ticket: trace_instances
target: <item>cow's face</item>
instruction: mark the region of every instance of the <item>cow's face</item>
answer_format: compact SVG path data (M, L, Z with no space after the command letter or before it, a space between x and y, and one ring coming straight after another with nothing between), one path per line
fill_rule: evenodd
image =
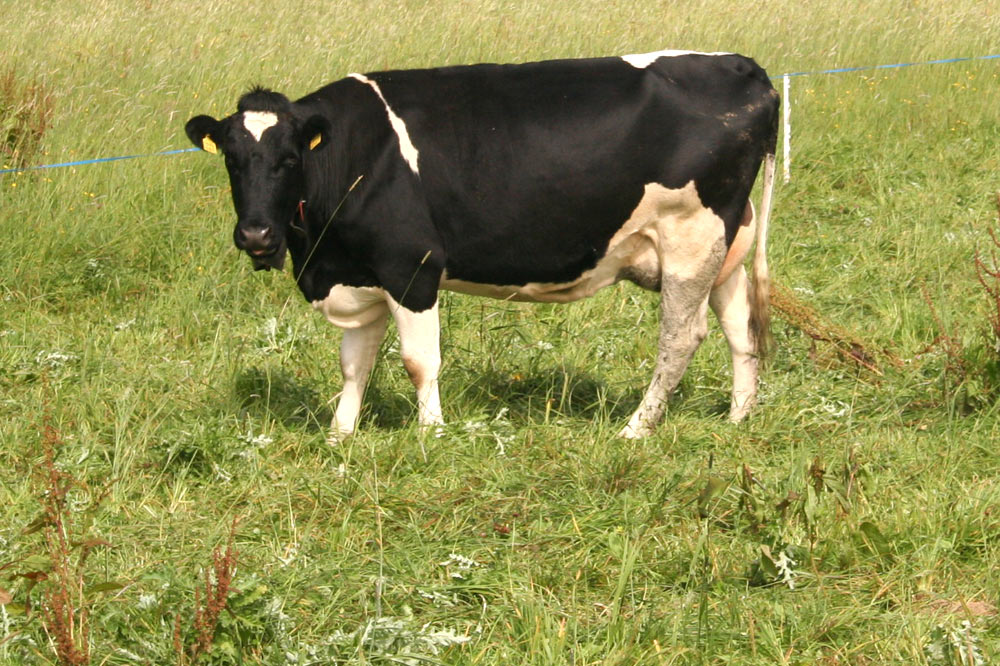
M273 93L268 93L284 103L268 105L268 110L245 109L243 100L238 112L220 121L208 116L196 116L186 123L186 134L196 146L212 153L222 151L230 180L237 221L234 233L234 244L250 256L256 269L283 268L287 247L287 235L294 218L301 213L300 203L305 198L305 182L302 164L303 154L324 144L325 121L316 115L305 121L296 118L287 99Z

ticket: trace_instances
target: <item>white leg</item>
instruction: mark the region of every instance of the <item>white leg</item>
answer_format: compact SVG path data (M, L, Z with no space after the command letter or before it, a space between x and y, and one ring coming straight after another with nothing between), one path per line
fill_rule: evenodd
M441 366L440 347L440 327L437 301L431 308L420 312L414 312L395 302L392 298L388 297L389 307L399 330L401 356L407 372L416 389L418 408L418 422L424 428L433 425L443 425L438 385L438 374Z
M755 343L750 333L749 324L750 314L748 293L749 289L748 279L744 268L740 265L727 280L712 290L709 302L719 321L731 350L733 369L733 384L730 414L730 421L740 422L756 403L758 372L758 362L755 350Z
M652 434L664 415L666 399L678 384L694 353L707 333L708 286L703 279L695 282L681 282L664 275L661 286L660 330L657 359L653 378L639 406L623 429L618 433L620 437L631 439L641 438Z
M344 329L341 347L341 362L344 384L331 427L330 441L336 441L352 434L357 426L363 396L376 359L377 353L387 327L388 317L385 312L363 327Z

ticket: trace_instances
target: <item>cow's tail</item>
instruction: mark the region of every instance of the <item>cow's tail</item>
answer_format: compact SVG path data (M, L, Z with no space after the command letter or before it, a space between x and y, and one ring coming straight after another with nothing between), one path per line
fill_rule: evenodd
M750 330L755 342L757 358L762 359L767 357L773 345L770 327L770 280L766 255L768 228L772 204L775 176L775 155L773 149L765 156L763 173L761 211L758 222L756 244L753 265L753 278L750 296Z

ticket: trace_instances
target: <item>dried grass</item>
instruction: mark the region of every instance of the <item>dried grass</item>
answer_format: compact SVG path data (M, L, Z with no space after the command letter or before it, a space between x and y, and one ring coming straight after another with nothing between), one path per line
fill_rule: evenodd
M45 85L37 81L23 83L16 67L10 66L0 74L0 157L4 162L13 166L27 166L40 150L44 136L52 125L54 113L54 95Z
M789 290L776 282L772 287L771 304L788 325L800 330L813 340L827 344L841 361L864 369L880 377L884 375L882 367L885 363L895 367L902 367L902 361L893 353L884 349L878 349L872 344L863 340L860 335L827 320L810 305L797 297Z

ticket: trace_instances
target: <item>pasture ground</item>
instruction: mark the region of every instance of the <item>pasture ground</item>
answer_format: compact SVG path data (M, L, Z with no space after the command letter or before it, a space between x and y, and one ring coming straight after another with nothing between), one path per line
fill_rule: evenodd
M991 249L1000 177L1000 60L794 78L792 183L778 186L769 258L786 306L776 314L777 352L763 376L762 405L746 425L727 424L728 354L715 322L654 437L638 443L614 439L649 379L655 347L656 297L625 284L571 306L522 305L445 295L442 392L448 427L441 438L421 441L414 424L413 398L392 333L382 349L360 434L338 448L323 442L339 383L338 334L303 302L288 273L256 273L231 245L232 214L222 160L195 153L0 176L0 663L184 664L430 663L477 664L986 664L1000 657L1000 472L997 353L988 320L996 305L978 282L973 254ZM30 136L19 147L33 164L186 148L182 124L195 113L229 114L241 92L259 82L296 96L356 70L633 53L669 47L751 54L772 73L995 53L1000 45L1000 10L982 0L817 3L724 1L436 2L115 2L105 0L21 3L3 0L0 137L10 137L19 98L51 110L32 154ZM210 656L197 647L210 600L233 576Z

